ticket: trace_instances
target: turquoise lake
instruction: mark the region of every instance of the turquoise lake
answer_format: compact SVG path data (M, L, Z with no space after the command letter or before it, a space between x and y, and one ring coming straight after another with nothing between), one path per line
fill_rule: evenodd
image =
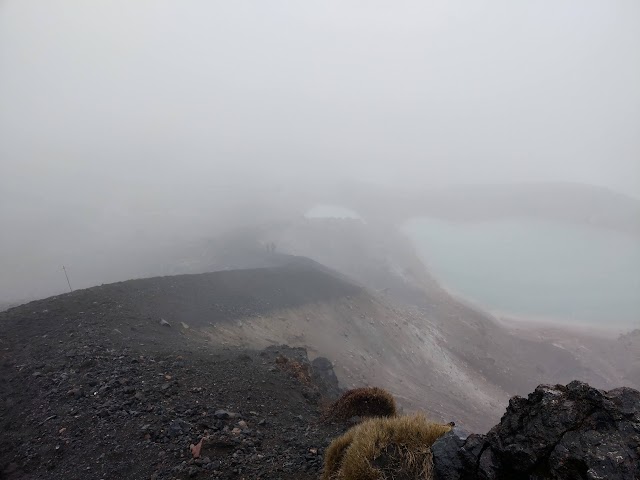
M640 239L627 234L584 226L529 220L506 220L482 222L455 223L429 218L416 218L407 222L403 228L430 271L443 286L462 298L489 310L518 317L548 319L569 323L589 324L600 327L625 327L640 328Z

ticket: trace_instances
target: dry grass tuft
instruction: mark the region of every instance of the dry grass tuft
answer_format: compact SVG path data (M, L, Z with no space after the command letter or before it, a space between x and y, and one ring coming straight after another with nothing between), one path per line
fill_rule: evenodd
M387 391L377 387L363 387L350 390L344 393L328 410L327 417L337 420L346 420L352 417L391 417L397 415L397 407L394 397Z
M306 385L310 385L312 382L310 369L309 365L303 364L296 360L293 360L287 357L281 355L276 357L275 361L279 368L289 373L299 381Z
M342 436L334 440L326 451L323 480L430 480L432 476L432 459L430 447L439 437L451 430L451 426L429 422L423 414L418 415L370 419L354 427Z
M322 479L327 479L334 478L333 474L339 471L342 461L347 449L353 441L355 432L355 428L350 428L346 433L332 441L332 442L324 454L324 468L325 474Z

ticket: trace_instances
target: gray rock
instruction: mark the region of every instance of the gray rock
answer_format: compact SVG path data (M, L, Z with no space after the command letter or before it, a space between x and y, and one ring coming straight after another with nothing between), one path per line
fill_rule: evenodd
M232 413L222 409L221 409L214 411L214 417L217 419L228 419L233 417Z
M435 470L439 473L438 480L454 480L459 479L463 466L459 453L460 450L464 444L464 440L460 438L451 431L436 441L432 447L434 466Z
M173 420L169 425L167 432L170 438L176 437L188 432L190 427L188 423L182 420Z
M72 396L77 399L82 397L84 396L84 392L82 388L77 387L72 389L67 392L69 396Z
M618 388L607 392L595 389L582 382L574 381L567 385L541 385L527 398L513 397L501 422L485 435L472 435L464 439L452 432L439 439L432 448L434 455L434 479L439 480L466 480L477 479L492 480L525 479L535 480L588 479L631 480L640 478L640 392L630 388Z
M317 357L311 362L312 374L312 381L319 386L325 396L330 399L337 399L341 393L338 380L333 368L331 361L324 357Z

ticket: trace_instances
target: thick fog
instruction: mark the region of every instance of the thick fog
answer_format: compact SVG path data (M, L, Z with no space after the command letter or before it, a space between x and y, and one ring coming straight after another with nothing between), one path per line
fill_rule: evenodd
M230 226L264 219L267 211L285 211L319 196L324 202L333 185L357 182L409 190L458 184L530 182L573 182L597 185L640 198L640 3L636 1L469 2L365 1L284 2L4 0L0 5L0 301L59 293L66 285L60 266L65 264L88 283L116 280L119 265L134 263L141 253L220 232Z

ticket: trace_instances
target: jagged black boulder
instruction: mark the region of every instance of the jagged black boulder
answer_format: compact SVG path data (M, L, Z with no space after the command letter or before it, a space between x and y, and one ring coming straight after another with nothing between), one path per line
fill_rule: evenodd
M513 397L501 422L485 435L471 435L464 438L452 431L433 445L435 480L505 480L528 479L576 480L580 479L635 480L640 479L640 392L630 388L620 388L608 391L597 390L582 382L575 381L565 386L540 385L527 398Z

